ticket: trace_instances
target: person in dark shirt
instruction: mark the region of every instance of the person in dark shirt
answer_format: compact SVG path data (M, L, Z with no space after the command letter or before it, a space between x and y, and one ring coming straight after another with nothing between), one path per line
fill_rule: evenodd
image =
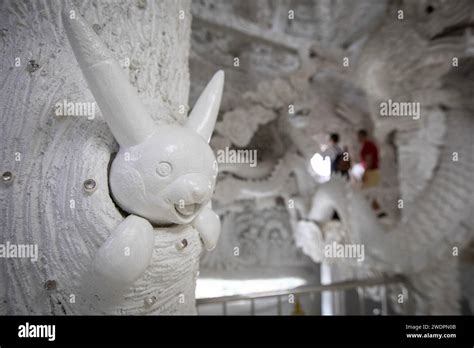
M349 171L351 166L351 162L349 156L347 148L342 149L339 145L339 133L330 133L330 144L329 148L324 152L330 157L331 161L331 172L332 174L336 173L340 174L348 180L349 180Z
M331 133L329 136L330 141L330 145L328 149L326 150L325 154L329 155L331 162L331 173L333 173L337 172L336 161L336 160L341 153L342 155L342 150L339 145L339 134L335 133Z

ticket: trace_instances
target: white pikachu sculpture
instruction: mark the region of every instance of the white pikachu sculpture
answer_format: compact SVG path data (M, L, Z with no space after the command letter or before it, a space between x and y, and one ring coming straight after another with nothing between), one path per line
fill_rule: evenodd
M220 104L224 81L224 71L217 72L208 84L197 101L184 126L178 124L157 126L144 108L121 68L110 52L80 15L71 18L70 8L66 8L63 17L66 33L80 67L108 126L121 148L111 164L109 176L111 194L118 205L126 212L130 213L110 235L98 251L94 261L94 270L110 284L130 285L144 273L151 261L153 254L155 233L160 233L160 227L175 224L189 224L197 230L206 248L211 251L216 245L220 232L220 221L218 215L212 211L210 204L217 176L217 163L212 150L208 144L214 128ZM132 250L140 250L126 256L124 251L127 247Z

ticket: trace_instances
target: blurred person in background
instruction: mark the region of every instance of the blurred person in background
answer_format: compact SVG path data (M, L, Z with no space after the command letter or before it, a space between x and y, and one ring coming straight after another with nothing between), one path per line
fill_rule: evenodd
M346 148L342 149L339 144L340 137L338 133L331 133L329 136L330 145L326 151L325 154L329 156L331 161L331 174L338 173L349 179L350 159Z
M339 140L340 138L338 133L330 133L329 136L329 146L324 153L326 155L330 157L331 165L331 173L337 172L336 171L336 160L338 156L339 155L343 152L340 146L339 145Z
M364 189L375 187L379 185L380 181L379 158L379 150L376 144L369 138L368 133L365 129L358 130L358 140L361 145L360 154L360 162L364 170L362 177L362 184L361 188ZM372 199L372 208L377 211L380 207L376 199Z
M378 185L380 181L379 160L379 152L378 148L374 142L369 139L367 131L364 129L358 130L358 140L361 145L360 154L360 162L364 169L364 173L362 179L362 188L366 188L373 187Z

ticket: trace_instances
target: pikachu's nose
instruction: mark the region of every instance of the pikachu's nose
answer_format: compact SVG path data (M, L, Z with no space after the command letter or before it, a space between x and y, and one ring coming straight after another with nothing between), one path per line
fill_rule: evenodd
M188 203L202 203L209 200L212 195L212 184L210 180L205 176L201 174L189 174L182 176L179 180L180 190L185 188L186 194L183 195L189 197L184 200L191 200L193 201Z
M200 203L210 198L212 193L212 189L211 182L205 177L201 175L192 176L189 180L192 194L194 201Z
M192 196L195 201L201 201L205 199L206 193L207 192L206 188L200 185L194 185L192 189Z

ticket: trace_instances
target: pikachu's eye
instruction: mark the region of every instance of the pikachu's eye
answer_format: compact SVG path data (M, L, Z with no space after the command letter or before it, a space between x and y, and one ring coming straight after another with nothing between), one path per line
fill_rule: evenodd
M170 175L172 171L172 167L170 163L166 162L160 162L156 170L157 174L162 177L166 177Z

